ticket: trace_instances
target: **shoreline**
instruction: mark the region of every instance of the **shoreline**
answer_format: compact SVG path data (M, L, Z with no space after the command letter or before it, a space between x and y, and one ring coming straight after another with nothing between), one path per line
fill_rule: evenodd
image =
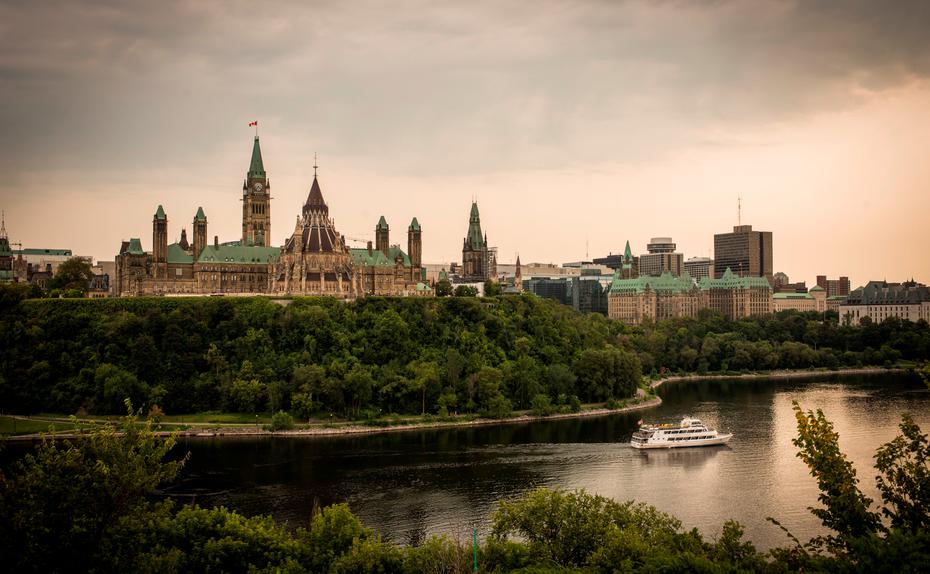
M479 418L461 421L414 422L389 426L348 425L337 427L317 427L279 431L266 430L249 425L205 428L206 424L198 424L201 428L192 428L176 432L179 438L206 439L211 438L260 437L300 437L305 438L356 435L369 435L394 432L408 432L413 431L529 423L550 420L569 419L613 415L659 407L662 403L662 398L655 396L631 405L614 409L600 408L572 413L561 413L544 416L526 414L506 419L485 419ZM886 373L901 373L908 369L900 367L864 367L830 370L781 370L736 374L672 375L650 382L649 387L656 390L667 383L690 382L712 380L808 379L835 376L870 375ZM7 436L6 441L20 442L42 440L42 434ZM76 439L87 435L81 433L60 432L48 437L54 439ZM155 431L157 436L167 437L173 435L173 431Z
M887 373L899 373L904 372L908 369L901 367L862 367L830 370L813 370L793 369L766 371L738 374L673 375L651 382L649 386L653 389L657 389L666 383L691 382L706 380L748 380L771 379L803 379L825 377L829 376L868 375Z
M265 437L321 437L351 435L363 435L449 428L461 428L513 424L521 424L551 420L604 416L652 408L661 405L662 399L656 396L634 404L614 409L604 408L593 409L574 413L559 413L545 416L528 414L502 419L484 419L480 418L463 421L418 422L388 426L347 425L340 427L323 427L278 431L272 431L249 426L202 429L195 428L177 432L178 438L206 438ZM7 441L37 441L43 439L41 434L6 436ZM85 434L63 432L48 436L53 439L73 439L85 436ZM155 431L156 436L167 437L173 435L174 431Z

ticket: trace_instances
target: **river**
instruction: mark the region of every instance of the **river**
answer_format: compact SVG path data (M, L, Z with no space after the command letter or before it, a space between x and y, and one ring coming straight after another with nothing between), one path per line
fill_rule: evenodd
M473 527L485 536L496 502L537 487L580 488L620 500L636 499L678 516L686 528L697 527L709 539L717 536L727 518L743 523L747 537L761 549L789 544L787 537L765 517L775 517L802 541L824 531L806 507L817 505L818 490L791 442L797 427L790 403L795 399L806 409L823 409L839 433L841 446L857 469L864 492L880 501L874 482L873 456L877 447L895 436L901 412L910 411L925 432L930 431L930 391L916 379L895 374L803 380L695 381L667 384L659 390L664 405L651 410L609 416L461 429L428 430L341 437L185 439L179 447L192 451L183 480L173 491L182 496L196 495L197 503L223 505L249 515L268 514L293 526L306 524L314 505L346 502L363 521L386 538L402 544L414 543L435 532L468 539ZM729 446L641 452L628 447L639 417L649 421L673 421L687 414L701 419L711 427L735 433Z

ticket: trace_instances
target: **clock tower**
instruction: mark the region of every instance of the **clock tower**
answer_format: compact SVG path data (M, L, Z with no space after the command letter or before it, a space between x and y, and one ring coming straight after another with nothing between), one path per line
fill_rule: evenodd
M269 246L271 241L271 234L270 183L264 170L258 135L255 136L249 170L243 186L243 192L242 245Z

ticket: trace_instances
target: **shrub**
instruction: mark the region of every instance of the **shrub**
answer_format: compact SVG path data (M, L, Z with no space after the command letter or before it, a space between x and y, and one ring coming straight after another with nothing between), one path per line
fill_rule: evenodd
M271 421L270 430L275 431L290 430L294 428L295 426L293 418L287 413L283 411L279 411L273 415Z
M553 412L553 407L549 396L541 393L534 396L531 402L531 411L534 416L550 416Z

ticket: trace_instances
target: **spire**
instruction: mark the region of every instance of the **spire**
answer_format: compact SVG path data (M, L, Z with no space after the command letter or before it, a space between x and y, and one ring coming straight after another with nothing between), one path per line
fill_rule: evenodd
M624 259L627 260L632 260L632 254L630 246L629 240L627 240L624 252Z
M465 243L469 245L471 249L482 249L485 244L480 224L480 218L477 203L473 200L470 213L468 233L467 234Z
M259 141L259 138L256 134L254 141L250 165L247 177L252 178L264 178L266 175L263 165L263 163Z
M305 215L312 211L321 211L324 215L328 216L328 207L325 202L322 195L321 189L316 176L314 176L310 192L303 208L303 213Z
M8 239L7 232L5 228L5 212L0 212L0 239Z
M162 206L162 205L159 204L156 212L154 216L155 219L160 220L166 220L166 214Z
M409 231L420 231L421 229L420 225L416 217L413 217L413 218L409 226Z
M389 227L383 214L380 218L378 223L376 227L376 230L389 230Z
M195 222L200 221L206 221L206 217L202 207L198 207L194 220Z

